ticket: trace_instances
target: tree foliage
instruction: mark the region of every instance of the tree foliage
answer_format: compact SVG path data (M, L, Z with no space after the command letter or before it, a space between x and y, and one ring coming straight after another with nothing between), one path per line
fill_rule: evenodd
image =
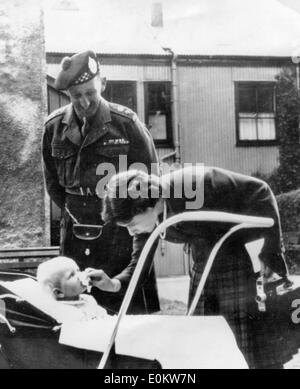
M279 143L279 166L276 172L270 178L273 184L277 186L276 191L282 193L300 188L300 134L299 129L300 107L300 97L297 88L295 70L290 68L286 68L281 71L277 77L276 96L276 120Z

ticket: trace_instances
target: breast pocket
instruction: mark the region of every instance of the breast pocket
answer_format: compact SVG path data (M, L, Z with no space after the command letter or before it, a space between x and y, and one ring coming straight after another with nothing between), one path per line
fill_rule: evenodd
M120 155L127 155L129 151L129 145L98 145L95 150L95 153L99 155L102 155L108 158L114 158L119 156Z
M52 144L52 157L54 158L60 185L64 186L68 186L73 185L77 175L75 169L76 162L77 156L77 150L70 147L66 147L60 144Z
M95 150L95 155L97 159L97 165L99 165L99 163L111 163L117 171L122 170L120 169L127 170L128 168L128 162L126 156L128 155L129 149L129 145L108 145L110 146L103 145L99 145ZM121 162L122 166L118 166ZM124 156L121 159L120 156ZM123 166L124 163L127 166Z

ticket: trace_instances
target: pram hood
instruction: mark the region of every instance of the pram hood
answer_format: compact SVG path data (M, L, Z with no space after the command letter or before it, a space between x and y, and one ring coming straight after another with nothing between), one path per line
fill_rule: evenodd
M0 312L14 327L25 328L53 328L59 324L55 317L41 309L34 304L32 304L23 296L16 291L18 290L14 290L9 286L15 284L21 286L24 282L28 285L36 282L32 276L25 273L7 271L0 271L0 297L1 303L0 308ZM38 296L42 299L42 293Z
M22 314L21 302L31 306L35 313L35 315L30 319L39 322L46 322L53 326L69 321L79 321L82 317L80 310L74 306L66 304L62 304L61 302L55 300L45 292L38 282L32 276L27 276L14 280L7 281L0 280L0 298L2 294L11 295L11 298L5 298L5 306L7 300L13 300L14 304L9 308L9 314L19 315L23 322L23 323L28 321L27 314L24 306Z

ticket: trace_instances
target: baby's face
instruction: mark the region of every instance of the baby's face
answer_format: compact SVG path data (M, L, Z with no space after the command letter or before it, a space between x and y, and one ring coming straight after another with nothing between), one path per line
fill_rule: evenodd
M65 269L61 271L61 285L60 289L63 294L64 294L64 298L68 298L77 297L86 290L86 286L85 286L81 283L79 275L80 271L77 265L73 265L75 266L70 266L63 268Z

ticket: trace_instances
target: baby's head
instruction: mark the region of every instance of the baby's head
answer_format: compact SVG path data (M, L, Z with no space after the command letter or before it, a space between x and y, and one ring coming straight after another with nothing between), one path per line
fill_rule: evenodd
M37 271L37 280L47 291L51 293L56 300L76 300L82 292L86 291L86 286L83 285L80 279L80 271L75 261L70 258L62 256L58 256L39 265Z

